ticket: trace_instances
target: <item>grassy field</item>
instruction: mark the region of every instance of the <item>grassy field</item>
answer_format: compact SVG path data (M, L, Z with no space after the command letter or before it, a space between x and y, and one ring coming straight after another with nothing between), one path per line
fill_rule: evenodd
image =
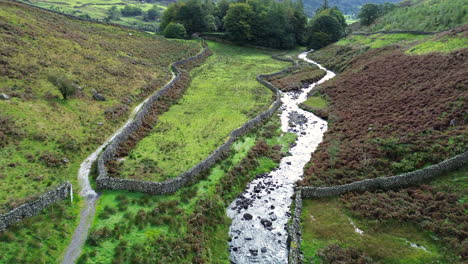
M322 259L317 255L317 251L333 243L344 248L354 248L364 253L380 263L409 263L407 264L451 263L451 257L446 249L442 247L432 234L415 225L403 222L383 222L361 219L353 216L343 207L338 199L322 199L318 200L304 200L303 211L301 218L303 232L301 249L304 253L305 263L323 263ZM360 229L364 234L357 233L355 228ZM418 247L411 246L411 242Z
M73 203L68 200L62 201L48 208L36 216L24 220L12 226L6 232L0 232L0 263L4 264L15 263L35 263L40 264L59 263L66 247L71 240L74 229L79 220L79 214L81 206L81 202L79 197L75 197Z
M133 0L69 0L61 2L59 1L37 0L24 0L25 3L52 10L80 17L88 17L95 20L104 20L109 16L108 11L112 6L116 6L119 10L128 5L135 6L141 8L145 13L154 6L155 6L162 12L171 1L160 1L153 3L149 3ZM127 26L131 26L136 28L153 32L158 29L159 21L145 21L143 15L132 17L121 17L117 20L111 20L111 22Z
M133 107L144 98L162 86L171 76L168 66L174 61L197 53L200 49L199 43L186 41L170 41L134 31L67 19L61 16L14 3L0 2L0 62L0 91L12 97L12 100L0 101L0 178L2 182L0 189L0 212L21 204L28 198L44 191L45 189L68 180L75 184L79 165L84 158L89 154L121 125ZM81 87L76 89L76 93L67 100L63 100L57 88L49 80L49 76L60 77ZM92 95L93 88L108 99L103 102L93 100Z
M279 118L275 117L261 129L236 141L229 156L218 163L196 184L182 188L173 195L154 196L116 191L105 192L99 201L96 217L83 254L78 263L197 263L229 263L228 246L227 241L230 222L225 213L225 208L244 189L246 184L257 174L267 172L277 166L279 149L274 150L271 146L280 145L283 152L287 152L289 146L295 139L294 134L282 134L279 128ZM259 149L267 149L266 153Z
M310 107L321 109L326 109L328 105L328 103L326 99L319 95L313 95L309 97L308 98L303 104Z
M177 176L203 160L224 141L230 132L269 107L272 101L272 92L255 80L257 74L273 72L290 65L286 63L271 59L271 53L255 49L210 42L209 45L214 54L200 67L193 70L191 74L193 79L183 98L167 112L161 115L151 134L139 142L120 166L121 177L156 181L160 181Z

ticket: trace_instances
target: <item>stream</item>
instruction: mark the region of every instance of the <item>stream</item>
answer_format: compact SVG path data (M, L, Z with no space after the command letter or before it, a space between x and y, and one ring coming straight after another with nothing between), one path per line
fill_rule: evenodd
M75 263L81 253L82 248L87 238L90 227L91 227L96 209L96 204L99 196L92 187L89 180L89 175L93 164L97 159L105 147L129 125L134 119L136 115L147 101L148 101L152 95L143 100L143 102L136 106L130 115L126 123L121 127L89 156L80 164L80 168L78 174L78 181L81 189L80 194L84 199L85 201L80 213L80 221L74 232L72 239L66 250L64 257L61 263L64 264L71 264ZM168 83L172 81L175 77L175 75L172 71L172 78Z
M232 220L229 234L231 239L229 243L230 256L232 263L240 264L249 263L273 263L277 264L288 263L288 241L287 224L291 217L290 210L295 183L302 178L304 167L321 141L327 129L327 122L312 114L299 108L299 104L307 100L307 94L317 85L333 78L335 74L312 60L307 59L308 52L300 53L299 58L309 63L313 64L326 71L326 75L319 81L299 91L282 93L281 122L281 128L283 132L292 132L298 135L295 144L290 150L290 155L282 159L278 168L267 174L258 175L247 187L245 191L231 203L227 210L227 214Z

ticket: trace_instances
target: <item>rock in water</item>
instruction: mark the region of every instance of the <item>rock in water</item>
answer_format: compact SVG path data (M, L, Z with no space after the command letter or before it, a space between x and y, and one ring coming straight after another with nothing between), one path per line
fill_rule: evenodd
M246 212L243 216L244 219L247 220L251 220L253 217L251 214L247 213Z

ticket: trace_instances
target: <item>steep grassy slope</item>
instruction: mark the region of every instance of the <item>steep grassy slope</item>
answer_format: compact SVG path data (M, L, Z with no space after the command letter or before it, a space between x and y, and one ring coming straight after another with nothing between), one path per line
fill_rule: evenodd
M408 30L431 31L442 31L468 23L468 6L465 0L412 0L413 5L399 8L392 11L380 18L372 25L368 29L369 31L390 30Z
M273 72L285 67L288 63L278 61L271 58L271 52L265 52L250 48L238 47L210 41L209 45L214 54L206 60L205 64L192 71L193 80L182 100L168 111L160 116L150 135L140 141L119 166L122 177L129 178L159 181L174 177L187 170L201 161L220 145L230 132L269 107L273 93L267 88L257 82L255 78L257 74Z
M196 42L183 42L158 39L145 34L113 27L71 20L58 15L19 4L1 1L0 8L0 91L12 97L12 100L0 101L0 176L2 183L0 187L0 212L22 203L26 198L43 191L50 186L69 180L75 184L79 163L121 125L133 106L163 85L171 76L168 65L174 61L197 53L200 48ZM69 100L63 100L57 88L48 79L50 75L68 80L81 88ZM106 97L107 101L99 102L92 99L92 88Z

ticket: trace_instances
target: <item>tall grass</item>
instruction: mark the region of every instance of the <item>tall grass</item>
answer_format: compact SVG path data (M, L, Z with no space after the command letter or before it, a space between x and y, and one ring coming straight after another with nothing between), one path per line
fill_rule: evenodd
M408 30L431 31L441 31L462 25L468 22L468 6L465 0L423 0L425 1L420 1L411 6L407 7L398 8L390 12L381 18L369 28L373 31L386 30Z

